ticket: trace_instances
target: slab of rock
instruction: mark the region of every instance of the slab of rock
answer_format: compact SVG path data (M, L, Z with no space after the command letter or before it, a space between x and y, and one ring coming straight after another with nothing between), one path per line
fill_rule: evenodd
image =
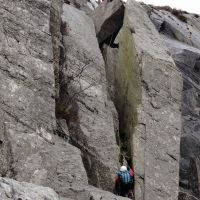
M103 43L102 42L118 32L122 26L123 25L124 7L123 2L122 4L121 0L116 0L111 2L105 3L101 3L97 8L94 13L94 22L97 36L99 43Z
M68 4L76 8L85 12L85 14L86 14L91 17L93 16L93 14L94 10L98 7L98 3L94 0L64 0L64 3Z
M116 70L118 62L118 52L119 52L118 48L112 48L105 44L104 45L102 49L103 49L103 56L106 64L105 66L106 72L106 76L108 84L108 86L107 84L109 94L113 102L114 100L115 102L115 98L117 91L117 89L115 84L116 78Z
M51 1L41 0L43 1L31 1L25 2L19 1L3 0L1 3L0 13L2 17L0 20L0 59L1 63L0 70L0 106L4 114L4 120L2 119L4 126L4 134L9 140L10 151L12 152L12 158L22 158L22 160L16 159L13 161L13 165L16 166L15 173L18 174L17 168L21 169L26 164L21 161L28 159L28 157L32 155L32 151L24 152L19 144L22 137L28 133L33 132L37 135L36 129L48 130L50 136L55 126L55 110L54 87L54 67L52 63L53 55L51 37L49 30L50 26L49 25ZM22 157L23 152L24 153L28 154L26 158ZM10 170L14 166L9 166ZM17 163L21 164L19 167Z
M200 16L197 14L193 14L187 13L189 14L184 14L184 15L187 19L187 23L191 25L191 26L199 31L200 31Z
M0 55L1 63L0 76L1 84L0 91L2 109L6 112L10 119L11 124L13 120L24 125L29 130L44 127L51 131L55 125L54 76L54 70L52 62L53 56L51 37L49 30L49 22L51 1L44 0L35 2L31 1L25 2L17 1L14 3L10 0L1 2L1 8L0 12L2 17L0 23Z
M17 154L14 158L14 171L17 172L15 178L20 181L24 181L31 182L38 185L47 186L52 188L62 196L67 195L70 184L87 185L88 184L87 175L83 165L80 150L57 137L53 137L48 133L48 137L44 138L44 136L38 136L33 133L24 133L16 142L16 146L21 148L16 148L15 150Z
M194 196L199 197L199 183L195 186L194 182L198 182L199 180L194 181L191 177L197 177L196 171L191 166L191 161L196 159L200 152L200 138L199 129L200 125L199 114L200 109L199 109L200 81L199 71L200 67L199 62L200 54L200 50L191 46L173 39L163 36L165 42L169 52L172 56L176 64L182 72L184 81L183 83L182 100L183 98L182 105L182 125L181 148L180 171L180 183L181 187L185 188L190 189Z
M53 188L59 193L63 195L67 193L67 189L71 183L87 184L88 182L86 173L83 165L80 151L76 148L68 144L65 140L53 135L55 127L55 103L54 64L57 64L56 58L60 58L58 51L55 47L59 44L59 34L55 30L60 31L60 26L58 21L60 1L51 1L47 0L35 1L20 1L2 0L0 12L2 17L0 20L0 59L1 63L0 70L0 106L2 110L0 136L1 143L0 149L1 153L0 160L0 174L4 176L10 173L16 180L29 182ZM53 64L53 53L56 53L55 59ZM50 20L54 20L52 25ZM53 32L51 25L55 29ZM58 22L57 27L55 22Z
M179 191L179 196L178 200L197 200L199 199L187 192L185 192L181 191L180 193Z
M159 31L159 32L163 32L164 34L176 39L180 41L188 44L194 47L200 48L200 43L199 41L200 33L198 29L198 25L191 24L196 22L196 24L197 24L196 20L189 20L191 21L187 23L187 15L182 15L185 16L185 20L186 22L180 20L174 15L170 12L165 10L158 10L152 9L150 16L150 17L156 26Z
M52 188L38 186L30 183L24 182L19 182L12 179L4 178L0 178L0 199L5 200L11 200L15 199L20 200L48 200L46 199L53 200L60 200L60 199L54 190L50 189Z
M112 103L107 96L104 63L98 44L93 23L91 19L81 11L69 5L64 4L63 9L62 22L63 20L63 44L65 51L65 62L63 63L62 76L62 93L59 104L59 111L61 116L67 120L72 144L81 149L84 163L89 179L90 184L106 189L112 190L114 177L118 166L118 160L119 150L116 141L116 135L114 127L116 112Z
M129 133L132 138L132 145L129 147L132 148L133 160L135 171L135 196L137 200L164 199L169 199L174 200L178 198L179 176L180 137L181 131L181 103L182 81L181 73L175 65L173 60L169 55L159 34L150 20L144 8L134 1L128 1L126 5L124 23L119 36L119 44L118 65L115 72L116 76L118 94L116 96L118 104L118 112L123 113L125 121L122 121L124 129Z
M78 186L71 186L70 188L70 192L68 193L68 197L69 197L76 200L127 200L130 198L120 197L122 196L117 196L112 193L105 191L99 189L91 186L82 187Z
M184 18L187 23L180 21L177 17L166 11L160 10L161 11L156 11L153 9L150 16L155 25L163 38L168 49L169 54L171 54L177 66L181 70L183 77L182 106L182 128L181 143L180 150L181 148L180 171L180 188L187 189L188 193L180 193L179 199L192 199L199 198L199 192L200 194L199 185L199 164L198 157L200 149L200 136L199 132L200 122L199 118L200 86L199 87L200 81L199 71L200 67L199 63L200 57L200 47L198 42L200 37L200 26L199 15L193 14L183 14Z

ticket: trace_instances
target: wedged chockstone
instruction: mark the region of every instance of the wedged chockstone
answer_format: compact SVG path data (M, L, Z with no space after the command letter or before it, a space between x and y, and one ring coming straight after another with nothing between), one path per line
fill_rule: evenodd
M118 100L121 107L124 111L125 119L129 122L124 126L132 138L132 144L133 162L135 170L135 196L137 200L143 199L148 200L153 199L157 199L161 200L168 199L174 200L178 198L179 176L180 137L181 131L181 105L182 77L180 71L175 65L173 60L167 52L163 42L143 7L134 1L128 1L125 10L124 24L119 36L119 63L116 74L119 91Z
M30 183L24 182L19 182L12 179L5 178L1 178L0 176L0 199L3 200L9 200L13 199L22 200L48 200L46 199L53 200L60 200L60 199L54 190L50 189L52 188L38 186Z
M65 52L64 54L65 60L62 67L61 94L58 109L58 115L67 121L70 134L70 139L71 143L79 148L82 152L82 156L90 184L108 190L112 190L115 173L117 171L118 163L119 148L116 143L116 136L115 129L116 111L112 103L108 98L107 94L104 63L98 44L95 34L95 30L93 22L85 13L69 5L64 4L62 17L63 25L62 33L63 37L62 39Z
M117 0L110 2L106 3L102 3L95 9L94 14L94 21L98 42L101 43L107 39L109 38L112 39L112 37L115 37L115 33L116 35L122 26L123 25L124 7L124 6L121 0Z

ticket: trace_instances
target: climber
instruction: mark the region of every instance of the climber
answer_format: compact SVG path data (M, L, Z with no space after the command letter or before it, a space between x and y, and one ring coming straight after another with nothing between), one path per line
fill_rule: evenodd
M131 190L132 185L130 172L128 171L126 166L121 166L119 172L117 172L117 175L115 181L115 189L118 195L119 194L121 196L126 196L127 198L130 188Z
M134 197L134 169L129 166L128 165L127 169L129 172L131 179L129 191L128 197L132 199L136 199Z
M131 183L133 189L134 187L134 171L129 165L127 168L128 172L129 171L131 179Z

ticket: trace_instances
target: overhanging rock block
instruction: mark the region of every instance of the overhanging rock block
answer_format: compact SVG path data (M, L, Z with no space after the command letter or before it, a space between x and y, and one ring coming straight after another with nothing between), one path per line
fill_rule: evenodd
M97 36L99 43L103 43L102 42L118 32L122 26L123 25L124 7L123 3L119 0L117 0L107 3L103 3L98 6L94 13L94 22Z

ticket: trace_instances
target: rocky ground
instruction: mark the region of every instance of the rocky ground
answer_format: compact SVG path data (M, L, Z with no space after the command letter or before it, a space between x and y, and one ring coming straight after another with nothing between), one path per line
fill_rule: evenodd
M137 3L131 0L126 2L118 0L100 3L94 0L15 0L0 0L0 70L0 181L0 199L5 200L11 199L16 200L51 200L117 200L127 199L113 194L114 180L117 169L122 163L134 166L135 172L135 186L134 191L136 200L175 200L196 199L200 198L199 184L200 182L199 111L200 27L200 16L173 10L167 7L155 7Z

